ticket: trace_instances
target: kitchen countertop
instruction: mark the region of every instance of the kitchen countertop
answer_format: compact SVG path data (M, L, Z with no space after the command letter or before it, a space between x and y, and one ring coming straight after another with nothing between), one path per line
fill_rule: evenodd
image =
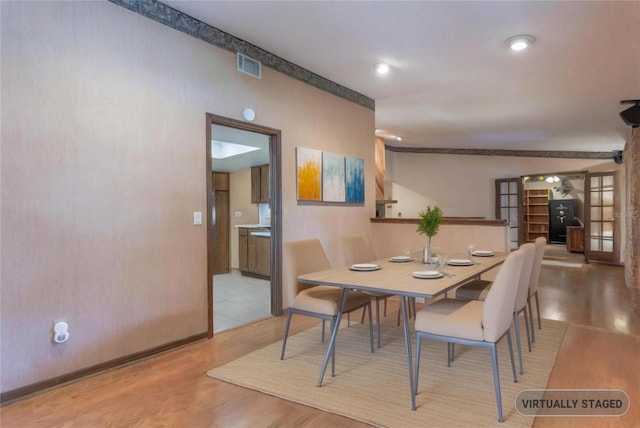
M269 228L272 226L269 224L264 225L258 224L238 224L240 225L235 225L236 228Z

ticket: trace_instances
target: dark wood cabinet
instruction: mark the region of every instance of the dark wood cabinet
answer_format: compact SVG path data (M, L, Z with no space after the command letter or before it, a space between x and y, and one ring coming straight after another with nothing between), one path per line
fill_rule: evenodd
M240 227L239 230L239 270L244 274L253 275L268 278L270 277L271 246L271 241L270 236L261 236L251 235L255 231L264 231L263 229L245 228Z
M239 271L245 272L249 270L248 257L249 235L249 229L245 228L239 228L239 242L238 246L239 250Z
M270 192L269 191L269 164L266 165L251 167L251 202L256 204L261 203L269 203Z
M567 242L566 240L567 251L572 252L580 253L584 253L584 226L567 226L566 229Z

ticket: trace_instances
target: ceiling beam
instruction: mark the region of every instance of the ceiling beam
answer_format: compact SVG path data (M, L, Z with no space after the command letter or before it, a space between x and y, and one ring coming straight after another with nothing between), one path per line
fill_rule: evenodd
M613 159L617 152L613 151L598 152L578 151L546 151L524 150L481 149L444 148L408 147L402 147L386 145L384 149L392 152L409 153L441 154L454 155L502 156L521 157L556 158L587 159Z

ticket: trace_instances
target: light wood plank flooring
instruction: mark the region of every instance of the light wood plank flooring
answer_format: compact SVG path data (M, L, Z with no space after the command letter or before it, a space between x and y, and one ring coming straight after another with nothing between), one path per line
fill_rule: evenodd
M284 317L276 317L217 334L214 339L200 342L8 404L0 410L0 424L3 428L24 427L324 427L364 427L362 423L215 380L206 376L207 370L281 339L284 325ZM621 388L631 396L632 408L623 418L536 418L533 427L640 427L640 415L636 404L640 401L640 372L637 368L640 351L640 316L631 310L626 295L622 267L591 264L578 268L542 266L540 295L543 317L568 321L570 325L562 344L557 361L550 378L549 388ZM318 321L303 317L293 317L292 335L315 325ZM396 324L397 302L389 301L389 313L383 322Z

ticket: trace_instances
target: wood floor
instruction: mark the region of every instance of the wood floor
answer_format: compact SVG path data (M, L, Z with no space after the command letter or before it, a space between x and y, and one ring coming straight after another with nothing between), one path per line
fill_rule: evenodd
M284 317L276 317L215 335L214 339L200 342L139 362L66 385L6 405L0 409L0 424L3 428L24 427L320 427L364 427L362 423L222 382L205 376L207 370L281 339L284 326ZM536 418L533 427L640 427L640 372L638 364L640 353L640 315L634 313L629 306L622 267L591 264L578 268L547 266L542 267L540 296L543 317L569 321L569 326L549 381L549 388L617 388L625 390L631 398L631 409L625 416L613 418ZM317 321L304 317L293 317L292 334L316 325ZM384 322L395 323L397 303L390 300L388 314Z

